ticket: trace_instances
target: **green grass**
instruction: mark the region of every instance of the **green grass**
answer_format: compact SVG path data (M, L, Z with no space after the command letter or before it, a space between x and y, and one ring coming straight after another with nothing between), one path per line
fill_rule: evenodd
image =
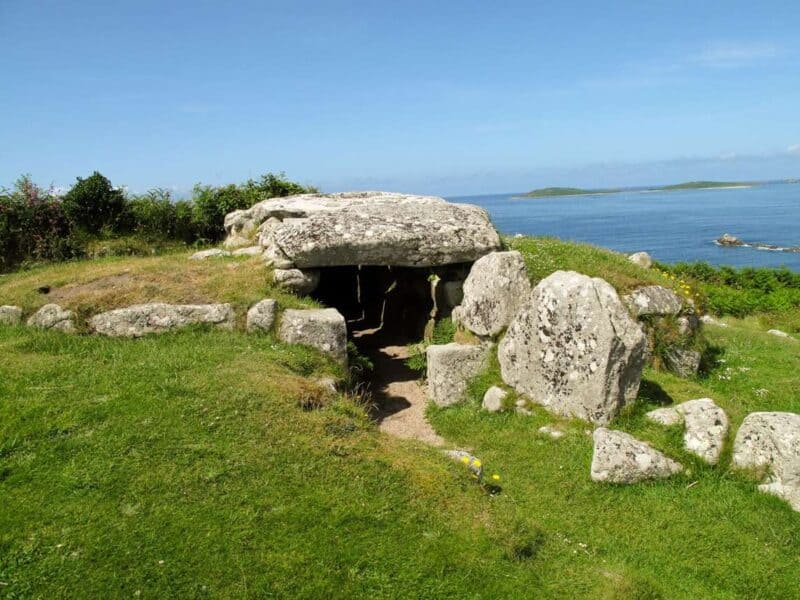
M0 596L10 598L115 597L554 598L787 598L800 596L800 516L779 499L757 492L755 481L730 470L730 443L719 467L707 467L682 449L680 428L664 429L644 420L646 410L668 403L709 396L726 409L732 420L731 440L744 415L754 410L800 411L800 391L796 384L800 344L767 335L759 314L743 320L727 318L730 329L707 327L708 340L717 350L717 365L706 377L686 380L648 369L636 405L614 423L682 461L690 471L674 479L631 486L598 485L589 480L592 444L585 422L560 420L535 407L533 416L481 413L479 403L485 388L500 381L497 362L470 384L468 400L460 407L430 410L431 423L451 444L472 449L500 479L501 493L492 496L472 481L464 468L428 446L380 435L359 404L345 394L330 400L319 410L304 410L299 403L315 392L308 379L343 372L316 351L280 344L274 337L196 328L137 340L117 340L0 326ZM109 307L155 291L172 302L194 295L211 302L226 299L240 308L273 292L269 274L256 262L235 259L192 263L177 255L151 259L111 259L41 268L0 279L0 304L19 303L29 312L44 301L34 289L45 282L59 290L77 281L81 286L128 271L129 277L110 290L94 285L68 296L74 308ZM608 279L620 292L651 283L677 285L659 271L639 269L620 254L550 239L512 239L508 244L523 251L534 283L556 269L572 269ZM545 422L563 428L568 434L557 442L536 432ZM306 302L283 294L281 305Z

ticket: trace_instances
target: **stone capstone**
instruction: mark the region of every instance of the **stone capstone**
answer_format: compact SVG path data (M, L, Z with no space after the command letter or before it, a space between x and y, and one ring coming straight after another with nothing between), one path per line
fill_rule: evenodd
M188 260L206 260L211 258L215 258L228 257L232 255L231 252L221 249L215 248L197 252L190 256Z
M469 380L480 372L487 365L488 351L486 346L451 343L443 345L432 345L427 348L427 369L428 391L430 397L437 406L444 407L458 403L462 400Z
M0 307L0 325L17 325L21 323L23 314L22 309L16 306L5 305Z
M733 451L733 465L739 468L763 470L767 471L767 481L759 486L760 490L777 496L787 501L795 511L800 511L800 414L784 412L756 412L748 415L741 424L735 439Z
M495 336L508 326L519 308L529 297L531 288L524 259L518 251L494 252L480 258L473 265L463 287L463 301L453 312L453 320L478 336L487 337Z
M275 268L273 274L273 279L275 283L298 295L306 295L311 293L317 288L320 278L320 271L312 269L303 270L297 269L281 269Z
M628 260L634 264L643 268L648 269L652 267L653 262L651 256L646 252L638 252L628 256Z
M592 481L625 484L637 483L644 480L666 478L682 471L682 466L647 444L626 433L600 427L593 432L594 450L591 466L591 477Z
M68 333L75 333L75 314L71 311L62 309L58 304L47 304L42 307L33 315L28 319L27 325L43 329L52 329Z
M88 321L92 330L99 334L114 337L139 337L149 334L166 332L197 324L213 325L225 329L232 329L235 324L235 312L230 304L175 305L163 303L147 303L114 310L96 315Z
M248 310L246 320L246 328L248 332L259 331L271 332L277 315L277 302L272 299L264 299L253 306Z
M265 253L265 258L278 268L308 268L351 265L434 266L475 261L482 256L500 248L500 240L485 211L477 206L450 203L440 198L381 192L350 192L330 195L310 194L264 200L245 211L236 211L226 216L225 225L228 236L225 246L251 245L256 233Z
M307 345L332 356L337 361L346 365L347 361L347 333L346 322L343 316L334 307L325 309L288 309L283 312L279 328L279 339L285 343Z
M626 404L634 400L637 394L644 362L645 336L640 327L630 316L612 287L605 281L572 272L559 271L540 281L513 320L499 346L498 357L504 382L558 415L582 418L597 424L605 424L612 420Z
M635 318L650 316L661 316L676 315L680 314L683 308L683 302L680 297L671 290L661 286L653 285L640 288L623 297L623 300Z
M502 412L504 401L508 395L506 391L496 386L492 386L485 392L482 402L482 408L488 412Z

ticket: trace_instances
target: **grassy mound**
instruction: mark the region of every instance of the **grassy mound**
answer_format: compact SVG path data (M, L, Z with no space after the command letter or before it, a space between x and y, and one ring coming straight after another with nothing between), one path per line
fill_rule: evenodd
M560 420L536 408L532 416L480 413L479 396L497 377L496 365L474 381L464 405L428 413L437 431L454 445L471 448L500 479L501 492L492 495L472 481L467 470L425 445L382 436L366 417L363 406L344 394L309 403L315 376L342 375L330 361L312 350L283 345L271 336L195 328L133 341L0 327L0 594L10 597L484 597L800 597L800 516L778 499L758 492L753 481L729 470L729 448L719 467L709 468L682 451L680 428L663 429L645 421L643 412L658 405L709 396L726 409L733 420L730 441L744 416L753 410L800 410L795 374L800 363L800 344L768 335L755 316L747 320L728 319L729 329L708 327L709 340L717 349L717 364L706 377L687 380L647 370L637 405L614 423L684 462L689 472L671 480L626 487L594 484L588 479L592 445L585 423ZM269 274L257 260L231 259L193 263L184 254L157 258L108 259L41 268L0 278L0 304L21 304L28 312L50 300L85 312L155 299L174 302L230 301L240 309L269 295L285 306L308 304L272 288ZM550 240L514 239L509 244L523 252L535 282L556 269L572 269L608 279L620 292L654 282L682 289L677 278L633 266L623 256L588 246ZM536 432L546 422L567 433L557 442Z

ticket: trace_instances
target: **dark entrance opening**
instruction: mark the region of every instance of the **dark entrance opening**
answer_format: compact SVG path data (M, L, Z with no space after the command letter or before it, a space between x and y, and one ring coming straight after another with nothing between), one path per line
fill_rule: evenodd
M345 266L320 269L320 281L313 296L327 306L335 308L346 318L349 338L353 341L361 354L369 358L374 368L366 384L373 402L373 417L386 431L398 430L404 435L433 439L438 438L424 419L424 398L417 382L421 374L405 365L410 344L422 341L432 329L435 320L447 316L460 301L461 285L469 270L470 264L425 268L377 266Z

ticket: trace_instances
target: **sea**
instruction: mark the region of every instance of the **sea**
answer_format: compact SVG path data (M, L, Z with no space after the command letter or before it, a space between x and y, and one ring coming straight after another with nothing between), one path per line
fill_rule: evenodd
M800 247L800 184L780 182L760 184L748 187L661 191L632 190L606 194L541 198L521 198L519 193L450 197L450 201L476 204L486 209L500 232L510 235L554 236L566 240L585 242L626 253L645 251L657 260L667 263L704 261L714 265L728 265L736 267L784 267L800 272L800 254L743 247L720 247L714 241L727 232L747 243L759 243L782 247Z

